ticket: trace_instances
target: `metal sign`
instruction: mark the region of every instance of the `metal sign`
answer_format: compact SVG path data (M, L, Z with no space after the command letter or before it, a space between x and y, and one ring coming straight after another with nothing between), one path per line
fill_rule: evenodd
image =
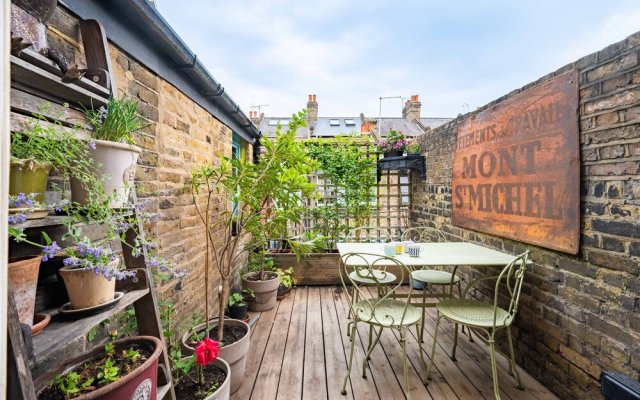
M458 226L573 254L578 253L580 226L580 179L578 112L578 72L574 69L549 81L514 96L465 120L458 128L452 187L452 223Z

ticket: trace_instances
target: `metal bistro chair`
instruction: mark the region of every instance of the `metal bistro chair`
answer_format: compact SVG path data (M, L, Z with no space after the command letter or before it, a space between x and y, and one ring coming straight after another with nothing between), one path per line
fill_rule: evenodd
M366 379L366 367L372 351L378 342L384 328L399 330L402 352L405 396L410 399L408 379L408 363L406 351L407 329L414 324L418 333L421 316L421 310L411 305L412 279L408 267L401 262L393 258L374 254L356 253L349 253L341 256L340 267L340 274L343 286L347 293L347 279L352 286L351 312L354 320L350 323L352 343L347 369L342 388L341 394L346 395L346 385L352 369L354 351L357 344L357 327L360 322L369 325L369 342L362 366L362 376ZM399 278L394 285L385 284L386 271L387 267L394 267L399 273ZM405 278L409 279L410 286L405 298L401 300L393 298L396 291L402 286ZM364 292L373 284L382 295L372 298ZM419 341L420 353L422 364L426 367L421 343ZM356 292L361 300L355 301ZM362 280L368 280L369 284L363 284ZM375 338L372 342L372 335L375 331Z
M518 389L523 389L515 361L510 326L515 318L526 268L529 251L526 252L514 258L501 272L498 276L484 277L471 282L465 289L464 296L466 296L468 290L480 281L496 279L494 294L494 300L492 304L476 300L466 299L446 299L437 304L437 319L429 365L427 369L424 384L428 383L429 375L434 363L438 331L441 318L445 318L455 323L454 343L451 358L454 362L458 336L457 325L461 324L477 335L483 341L489 345L490 351L494 394L496 399L500 400L496 360L495 333L506 328L510 354L509 365L509 374L513 376L514 370L518 383ZM498 302L501 293L504 293L505 286L509 297L509 302L506 309L499 306Z
M443 295L448 295L449 298L453 298L453 287L457 285L459 297L462 298L462 294L461 281L460 277L449 272L438 269L424 267L412 272L412 276L415 281L425 284L423 289L425 293L429 285L434 286L441 286ZM446 237L440 230L430 227L413 227L404 231L402 235L402 241L406 241L410 240L423 243L434 242L442 242L446 241ZM419 335L419 340L423 343L424 327L424 319L421 324L422 329ZM462 331L464 334L464 327ZM447 294L447 288L449 289ZM471 335L469 335L471 341Z

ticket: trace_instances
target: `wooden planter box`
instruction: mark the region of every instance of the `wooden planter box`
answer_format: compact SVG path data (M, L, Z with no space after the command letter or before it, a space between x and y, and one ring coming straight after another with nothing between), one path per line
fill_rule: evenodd
M296 285L300 286L333 285L333 286L342 284L339 274L339 267L340 255L337 253L316 253L306 257L302 257L298 262L295 254L289 253L271 253L266 256L272 258L277 266L281 268L287 268L292 266L294 270L293 276L296 281ZM394 274L399 277L401 273L398 268L390 267L387 271ZM408 277L405 277L405 283L408 283ZM350 285L348 279L346 284Z
M306 257L302 257L298 263L295 254L289 253L271 253L267 256L273 259L276 265L281 268L287 268L291 266L294 268L294 278L297 285L340 285L341 283L338 269L340 257L338 253L316 253Z

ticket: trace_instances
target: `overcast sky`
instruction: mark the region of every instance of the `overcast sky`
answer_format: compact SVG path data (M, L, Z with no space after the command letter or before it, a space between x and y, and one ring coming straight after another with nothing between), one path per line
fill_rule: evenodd
M203 0L157 0L159 11L247 114L252 105L269 104L261 110L268 116L287 116L305 107L308 94L317 94L320 116L378 116L379 97L420 95L423 117L452 117L485 104L566 64L624 38L640 29L640 1L562 0L443 1L319 0L314 2L295 0L216 1ZM401 99L383 100L383 116L401 116Z

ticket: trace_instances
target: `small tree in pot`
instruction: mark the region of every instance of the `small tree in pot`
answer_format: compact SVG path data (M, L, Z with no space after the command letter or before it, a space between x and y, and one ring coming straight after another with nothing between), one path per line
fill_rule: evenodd
M289 222L299 222L303 201L314 193L315 187L306 177L313 170L315 164L308 156L304 146L296 140L296 130L305 125L305 111L293 115L286 131L282 131L281 126L277 127L275 140L263 137L261 143L264 150L259 162L253 163L243 154L237 159L222 159L217 166L203 165L192 171L192 187L195 205L206 230L205 286L208 292L209 268L212 256L221 278L222 284L219 300L218 315L223 317L229 290L229 278L247 254L263 249L268 239L277 236L277 232L284 232ZM217 195L226 200L221 201L219 214L214 219L213 214L214 199ZM222 339L224 322L221 318L218 330L218 340ZM205 293L205 307L208 318L208 293ZM197 201L200 194L204 195L205 201Z

